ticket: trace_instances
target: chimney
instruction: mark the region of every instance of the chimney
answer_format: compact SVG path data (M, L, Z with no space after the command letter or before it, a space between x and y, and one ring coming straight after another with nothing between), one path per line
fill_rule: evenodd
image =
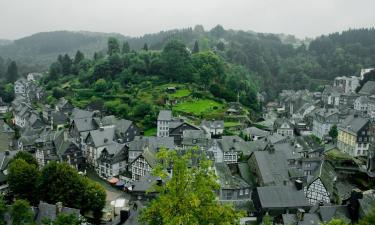
M324 206L324 201L322 200L319 201L319 206Z
M358 189L353 189L351 193L351 198L350 196L348 207L350 218L352 222L352 223L356 223L358 221L359 217L359 205L360 207L359 200L363 198L363 193Z
M62 202L57 202L56 205L56 215L58 215L62 212L62 208L63 208Z
M123 224L129 217L130 215L130 211L126 210L121 210L120 213L120 223L118 224Z
M299 221L303 221L304 219L305 210L301 208L300 207L297 211L297 215L296 213L297 219Z
M269 153L274 153L275 151L274 145L272 144L271 144L268 149Z
M303 188L303 183L300 179L296 179L295 182L295 186L298 191L302 190Z

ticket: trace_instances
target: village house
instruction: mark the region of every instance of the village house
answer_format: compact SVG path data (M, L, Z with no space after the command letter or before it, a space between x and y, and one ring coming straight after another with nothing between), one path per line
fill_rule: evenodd
M280 216L285 213L286 208L289 213L297 213L298 210L302 209L307 212L311 207L303 192L301 183L297 182L295 185L280 185L272 186L258 187L253 191L252 196L253 201L258 217L262 217L267 213L271 216L275 217Z
M357 98L354 102L354 109L363 113L367 113L368 109L368 101L369 101L367 96L361 96Z
M27 84L27 83L26 79L22 78L20 79L18 79L14 84L14 93L17 95L21 95L26 94Z
M224 121L220 120L215 120L211 121L207 120L203 120L201 124L202 129L206 132L206 133L211 135L211 137L219 137L223 134L224 130Z
M186 130L183 132L182 139L182 148L185 149L190 149L196 147L203 151L208 149L209 146L211 142L211 140L209 137L210 135L205 133L203 130Z
M249 202L251 199L251 188L253 188L238 175L233 175L229 167L226 163L214 163L215 172L218 178L218 183L220 184L219 197L219 201L228 203L229 202L234 203L245 202Z
M149 149L146 149L145 151L134 160L130 163L130 169L132 176L132 180L134 181L138 181L143 177L150 174L152 170L152 168L156 165L157 161L155 152Z
M294 127L292 123L286 118L279 118L275 120L274 127L274 131L278 134L283 136L287 136L292 137L294 136Z
M72 104L66 99L62 97L58 101L55 105L55 110L61 112L65 113L63 114L68 114L72 113L72 112L74 108Z
M5 121L0 118L0 149L3 150L10 150L14 148L13 143L15 132Z
M9 187L7 182L8 168L9 163L13 157L20 151L12 151L6 150L1 152L0 153L0 193L5 195L6 194L7 194L9 190L8 187Z
M115 142L110 145L107 146L102 150L100 155L97 161L98 166L97 167L97 172L101 177L108 178L118 176L123 172L126 171L127 161L128 161L126 152L126 148L125 144L120 144Z
M107 116L102 118L100 122L103 127L112 126L116 127L115 128L115 140L116 140L120 143L127 143L132 141L136 138L135 137L140 135L141 131L136 125L133 121L123 119L119 119L114 116Z
M182 120L175 120L169 123L169 137L173 137L175 145L180 146L181 146L182 140L183 132L189 130L200 130L200 128L193 125Z
M243 130L243 134L247 136L250 139L248 140L254 141L265 138L266 137L271 133L268 131L263 130L256 127L250 127Z
M168 137L169 135L169 127L170 123L172 120L172 111L168 110L161 110L159 113L157 120L157 137Z
M248 161L248 164L253 174L256 179L256 183L260 186L281 185L289 182L289 174L288 172L289 168L288 164L287 159L284 152L280 151L275 151L274 146L270 146L267 151L254 151L251 155Z
M355 114L356 115L350 115L338 125L338 136L337 145L338 149L354 157L361 156L368 156L369 145L370 141L370 135L369 131L370 127L370 119L361 117Z
M339 123L339 116L338 111L339 110L335 109L322 108L315 112L315 114L313 120L313 127L312 134L321 139L322 139L327 136L328 136L330 130L332 126Z
M173 149L175 148L174 141L172 137L156 137L137 136L134 140L128 143L128 158L129 162L133 161L146 150L151 150L149 151L156 152L160 150L158 149L164 148L169 149Z
M331 85L326 85L322 93L322 100L325 106L330 107L334 107L339 106L340 101L340 97L344 92L343 88L339 87L329 86Z
M88 134L85 140L86 145L85 154L86 159L88 163L96 167L98 166L97 161L101 154L101 153L105 148L114 143L114 134L115 130L114 127L100 127L99 129L95 130L91 130Z
M343 89L345 93L351 92L355 92L357 88L360 84L359 83L359 77L354 76L346 77L348 76L344 76L340 77L336 77L333 84L334 87L339 87Z

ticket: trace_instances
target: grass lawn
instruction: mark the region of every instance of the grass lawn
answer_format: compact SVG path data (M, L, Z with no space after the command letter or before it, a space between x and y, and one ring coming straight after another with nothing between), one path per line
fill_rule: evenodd
M222 108L222 104L219 103L212 100L206 99L197 99L199 100L185 101L180 103L173 107L173 110L177 112L191 114L197 116L199 116L208 113L214 113L216 112ZM216 108L216 109L213 108L217 107Z
M174 93L173 94L169 94L170 97L173 98L181 98L189 96L191 93L191 91L187 89L182 89L178 90Z
M348 154L341 151L336 148L331 150L330 150L325 153L325 154L327 157L332 159L333 160L341 161L344 160L352 160L353 158Z
M153 128L149 129L145 131L144 132L144 136L156 136L157 130L157 128Z
M242 124L238 122L224 122L224 127L228 128L233 127L239 126Z

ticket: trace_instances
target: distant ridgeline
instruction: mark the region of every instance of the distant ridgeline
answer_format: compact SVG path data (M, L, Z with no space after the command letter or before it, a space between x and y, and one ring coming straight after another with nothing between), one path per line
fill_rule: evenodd
M225 62L242 65L257 79L259 90L265 92L265 97L274 98L283 89L301 89L305 88L314 89L337 76L348 75L355 75L362 68L372 67L375 60L375 29L364 29L350 30L319 37L313 40L298 40L294 36L281 34L265 34L246 31L225 30L220 24L207 32L202 26L198 25L193 28L165 31L136 38L131 38L116 34L110 34L86 32L74 32L64 31L40 33L11 42L1 42L0 49L0 56L4 58L11 58L16 60L19 65L21 73L47 69L49 64L53 62L59 54L67 54L73 57L76 51L80 50L88 58L92 58L95 52L106 53L107 39L112 36L117 38L120 44L127 42L131 50L137 51L146 48L153 51L155 55L159 54L154 50L162 50L168 41L172 39L180 39L192 52L196 43L200 51L212 50ZM140 66L149 62L142 59L138 62ZM155 71L146 71L151 74Z

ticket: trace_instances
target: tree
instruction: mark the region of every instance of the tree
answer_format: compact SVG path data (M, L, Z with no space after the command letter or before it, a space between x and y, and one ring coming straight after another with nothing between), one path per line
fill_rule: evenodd
M146 42L143 47L143 50L148 51L148 46Z
M345 220L339 219L333 219L329 222L325 224L328 225L349 225L349 223L344 221Z
M44 225L80 225L81 223L80 219L75 215L73 214L59 214L55 220L53 221L50 220L50 219L42 221Z
M168 80L169 79L187 82L192 80L193 70L190 55L185 46L181 41L174 39L167 43L162 52L161 58L162 60L162 72Z
M4 216L7 211L7 209L6 202L5 202L3 194L0 194L0 225L5 225L5 221Z
M28 152L24 151L19 151L13 158L12 160L21 159L22 159L29 164L34 165L37 167L38 167L38 163L34 156Z
M124 42L122 48L122 54L125 54L130 52L130 47L128 42Z
M74 64L78 64L85 58L83 53L82 52L78 50L75 55L74 60Z
M273 223L272 224L272 219L270 215L268 213L263 217L261 225L272 225Z
M371 225L375 224L375 208L373 208L372 211L363 218L358 222L358 225Z
M10 61L12 62L8 65L6 77L7 78L7 82L14 83L18 78L18 69L17 65L15 61Z
M51 80L56 79L58 75L60 75L62 72L62 67L60 63L59 62L55 62L51 64L49 70L49 76Z
M72 69L72 61L68 54L65 54L63 58L62 57L61 66L61 70L63 75L69 75L71 73Z
M193 55L194 53L198 53L199 51L199 45L197 39L194 44L193 51L192 50Z
M66 93L65 92L62 88L58 87L54 87L52 90L52 96L57 99L64 97Z
M162 149L157 155L157 159L158 163L153 170L152 174L161 178L165 183L161 185L155 185L153 190L159 193L156 198L149 205L140 215L140 220L144 224L150 225L163 224L167 225L182 224L186 225L199 224L215 224L220 225L239 224L239 220L241 213L236 212L232 206L220 204L216 199L216 192L219 188L214 171L210 168L212 163L204 157L197 154L196 150L189 150L182 156L171 150ZM199 160L199 166L190 166L192 161ZM169 168L173 171L173 176L167 180Z
M95 91L99 92L103 92L107 90L108 85L105 79L101 78L102 79L98 79L95 83L94 88L95 86Z
M12 225L27 225L32 224L33 220L33 212L32 212L30 204L25 200L16 200L14 204L12 205L10 213L12 220Z
M223 51L225 50L225 44L221 41L219 42L218 43L216 46L218 50Z
M329 132L329 136L334 140L336 140L338 136L338 132L337 125L333 125L330 130Z
M54 203L60 202L69 207L81 209L83 213L91 211L93 212L96 219L101 218L101 211L105 204L106 194L104 188L95 182L78 174L77 170L65 163L49 162L42 170L40 178L40 193L44 193L41 196L41 200Z
M9 166L9 173L7 177L10 190L12 190L14 194L17 198L24 199L28 200L29 202L36 203L38 202L38 182L40 175L40 173L36 165L27 163L24 159L19 158L12 161Z
M120 53L120 48L119 43L117 39L113 37L110 37L108 40L107 46L108 48L107 54L111 56L111 55Z

